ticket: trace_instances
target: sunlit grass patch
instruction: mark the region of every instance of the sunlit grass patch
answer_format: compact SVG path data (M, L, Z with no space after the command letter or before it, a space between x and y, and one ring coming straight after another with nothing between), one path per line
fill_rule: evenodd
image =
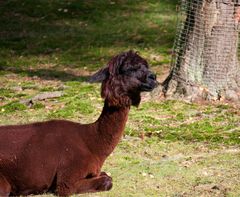
M5 113L13 113L11 112L26 110L27 108L25 105L18 102L11 102L7 104L0 107L0 113L4 114Z
M0 95L2 98L3 99L8 98L12 98L15 94L13 90L8 89L4 88L0 88Z
M165 73L169 66L171 58L171 50L175 34L175 25L177 17L175 0L166 0L132 1L128 0L114 1L59 1L53 0L21 1L14 0L1 2L0 11L1 15L0 20L0 125L20 124L53 119L66 119L82 123L94 122L100 115L103 105L103 100L100 96L100 85L87 83L88 77L99 68L105 66L109 59L120 52L132 49L139 51L140 55L147 59L150 65L159 75ZM218 103L193 104L175 100L163 101L144 101L138 108L131 108L123 138L113 153L106 161L103 170L110 173L113 178L113 189L109 192L85 195L83 196L108 196L112 197L143 196L240 196L240 159L239 155L240 131L240 118L239 107L230 104ZM30 99L39 94L57 91L64 92L61 97L36 101L31 105L24 104L23 100Z
M158 136L160 139L170 141L176 141L180 140L188 142L201 141L209 143L219 143L240 144L240 137L239 132L235 131L234 128L239 128L239 123L240 117L232 111L230 106L222 108L222 105L210 106L212 105L199 106L196 104L191 104L178 101L162 101L164 102L150 103L144 103L137 109L133 109L130 113L130 124L127 125L126 131L128 135L138 136L142 133L147 136Z

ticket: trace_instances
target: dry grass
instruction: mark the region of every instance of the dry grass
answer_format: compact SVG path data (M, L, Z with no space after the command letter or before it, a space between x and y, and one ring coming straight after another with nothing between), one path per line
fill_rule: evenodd
M171 48L174 37L176 14L175 9L176 1L171 0L155 1L130 1L126 0L116 1L87 1L80 3L76 1L18 1L14 0L0 2L0 36L0 125L19 124L58 118L78 121L83 123L92 122L99 116L103 104L99 94L99 85L86 83L86 79L89 74L106 63L110 57L120 51L132 49L138 50L150 63L162 81L168 72ZM240 196L240 119L239 106L223 103L205 103L193 104L177 101L158 101L154 102L146 100L137 108L132 108L127 125L124 137L114 152L107 160L103 168L113 177L113 189L109 192L82 196L108 196L113 197L140 196L170 196L174 197L211 196ZM20 101L35 96L41 92L62 91L65 95L59 98L36 102L32 107L22 105ZM48 194L40 196L53 196Z

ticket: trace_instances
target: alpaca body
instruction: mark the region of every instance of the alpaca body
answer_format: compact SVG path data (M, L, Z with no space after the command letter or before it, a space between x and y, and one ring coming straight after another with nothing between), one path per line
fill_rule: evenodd
M61 196L68 196L72 194L81 193L104 191L110 190L112 186L112 178L100 170L105 160L112 152L122 136L127 119L129 110L131 105L138 106L141 100L140 93L144 91L151 91L157 86L156 76L148 68L147 62L136 53L130 51L116 56L111 59L107 66L99 71L91 77L91 82L102 82L101 91L101 95L105 100L103 110L97 121L91 124L81 124L69 121L61 120L55 120L44 122L25 125L4 126L0 126L0 196L19 195L38 194L46 192L52 192Z
M81 124L69 121L61 120L55 120L27 125L9 126L0 127L0 153L2 160L0 160L0 176L3 176L11 186L11 194L16 195L22 194L25 195L35 193L42 193L51 190L57 190L60 195L67 193L73 193L77 191L71 191L71 186L85 178L96 177L100 175L102 166L106 158L113 150L121 138L127 118L128 108L122 108L108 107L106 102L102 114L96 122L91 124ZM111 126L108 128L109 122Z

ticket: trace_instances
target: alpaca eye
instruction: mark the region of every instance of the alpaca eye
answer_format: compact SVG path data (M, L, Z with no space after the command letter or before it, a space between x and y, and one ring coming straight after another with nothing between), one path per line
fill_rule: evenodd
M129 68L129 71L134 72L136 72L140 70L141 69L141 65L137 65L137 66Z
M138 68L132 68L128 70L132 72L137 72L138 70Z
M137 71L137 69L135 68L127 68L129 69L124 69L120 71L121 74L128 75L132 73Z

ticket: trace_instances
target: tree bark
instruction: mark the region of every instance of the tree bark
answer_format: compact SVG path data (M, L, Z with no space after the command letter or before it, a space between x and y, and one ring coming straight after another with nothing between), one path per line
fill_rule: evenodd
M169 75L163 83L163 91L166 97L181 98L193 101L202 99L206 100L222 100L226 99L235 101L240 100L240 69L238 59L238 44L239 22L240 10L238 6L238 2L231 0L191 0L187 1L183 0L185 2L186 18L182 26L181 31L175 42L175 60Z

